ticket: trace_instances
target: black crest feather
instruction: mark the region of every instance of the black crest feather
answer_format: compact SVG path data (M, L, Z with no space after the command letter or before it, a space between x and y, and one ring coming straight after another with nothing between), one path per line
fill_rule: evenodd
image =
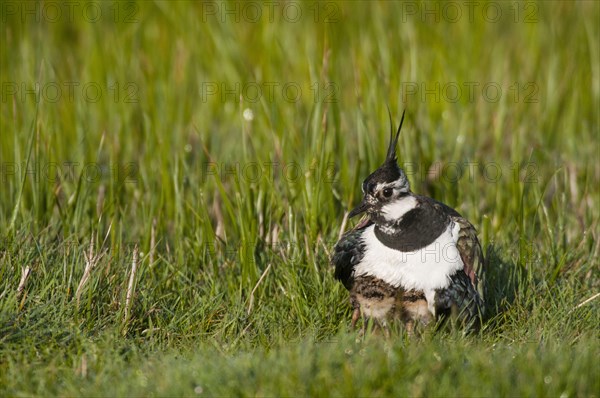
M405 115L405 111L404 109L402 116L398 129L394 138L393 131L393 127L391 127L390 132L390 143L388 149L386 158L386 162L396 163L397 161L396 152L396 148L399 137L403 123ZM393 126L391 114L388 106L388 111L390 118L390 125Z

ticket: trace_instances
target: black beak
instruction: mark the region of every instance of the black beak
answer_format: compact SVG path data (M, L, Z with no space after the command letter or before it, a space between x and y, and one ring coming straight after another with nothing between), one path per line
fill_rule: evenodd
M350 212L348 215L348 218L351 218L355 216L363 213L368 210L370 206L366 199L367 198L363 198L362 202L356 207L352 210Z

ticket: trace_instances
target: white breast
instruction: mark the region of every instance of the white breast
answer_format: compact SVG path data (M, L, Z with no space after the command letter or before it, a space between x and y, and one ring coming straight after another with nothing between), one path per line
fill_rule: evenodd
M426 296L432 296L435 289L446 288L450 281L449 277L464 266L456 245L460 226L452 222L442 234L433 242L429 245L413 252L403 252L387 247L376 238L374 231L375 225L366 228L362 236L366 247L365 255L355 269L355 275L370 275L378 278L396 287L402 287L408 290L413 289L425 291Z

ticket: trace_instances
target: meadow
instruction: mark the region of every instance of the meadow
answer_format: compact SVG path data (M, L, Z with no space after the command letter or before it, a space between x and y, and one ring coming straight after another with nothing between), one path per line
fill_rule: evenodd
M0 396L495 396L600 397L600 249L598 224L600 217L600 4L593 1L565 2L191 2L167 2L1 2L0 27ZM486 315L482 331L468 336L456 330L429 330L417 338L395 329L389 339L374 334L360 340L351 329L347 291L334 280L329 255L340 233L356 223L345 215L361 199L360 182L384 160L389 131L388 106L396 124L407 110L397 153L415 192L436 198L457 209L477 227L487 261Z

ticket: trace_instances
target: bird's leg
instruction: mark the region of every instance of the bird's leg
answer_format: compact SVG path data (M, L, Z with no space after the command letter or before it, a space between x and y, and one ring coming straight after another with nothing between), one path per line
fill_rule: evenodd
M356 307L353 312L352 315L351 326L352 330L355 330L356 328L356 324L360 316L360 308Z

